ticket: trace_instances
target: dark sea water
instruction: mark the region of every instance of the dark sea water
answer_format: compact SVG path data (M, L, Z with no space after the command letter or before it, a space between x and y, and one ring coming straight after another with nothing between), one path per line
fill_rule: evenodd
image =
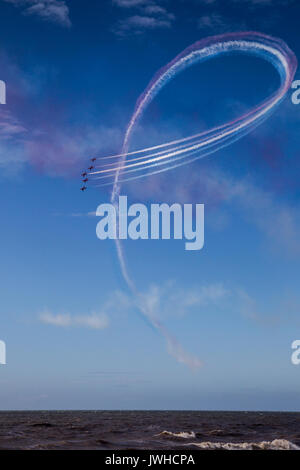
M170 450L205 449L225 448L230 449L295 449L300 448L300 413L231 412L162 411L55 411L17 412L0 412L0 450L7 449L104 449L108 450L145 449L157 450L164 449Z

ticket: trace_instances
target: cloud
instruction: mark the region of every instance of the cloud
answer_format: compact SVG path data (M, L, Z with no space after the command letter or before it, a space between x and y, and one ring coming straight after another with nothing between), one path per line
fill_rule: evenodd
M108 299L100 313L92 313L88 315L72 315L68 313L61 313L55 314L46 310L39 315L39 321L45 324L62 328L81 327L99 330L107 328L109 324L109 316L130 314L137 309L147 312L147 316L156 326L165 338L168 352L172 356L180 363L186 364L193 369L197 369L204 364L196 357L187 353L173 335L168 332L161 322L167 319L172 321L176 317L187 316L192 313L194 320L196 314L202 322L204 315L233 315L237 317L241 317L246 321L251 321L262 327L273 327L291 320L297 323L300 302L298 298L294 299L289 295L286 301L282 296L282 291L279 299L272 297L273 307L260 306L258 301L251 296L245 289L234 286L226 286L221 282L216 282L188 287L184 287L173 281L169 281L162 284L153 284L143 291L135 295L118 291L113 293Z
M127 295L120 291L113 291L111 294L102 305L100 311L87 314L71 314L67 312L63 313L54 313L47 309L41 312L38 316L39 321L45 324L61 327L84 327L94 329L103 329L109 326L109 317L116 315L122 315L130 309L132 308L132 302Z
M140 182L136 181L134 185L127 185L126 189L130 197L141 198L145 201L173 203L175 201L182 204L202 201L211 212L211 220L220 208L230 208L234 210L238 210L245 221L254 225L267 239L269 247L280 248L280 253L287 255L300 255L300 209L298 204L291 205L283 201L281 193L279 199L276 192L260 187L252 178L248 177L237 179L226 172L212 166L201 165L201 185L199 185L199 173L193 164L181 168L180 175L181 180L178 184L178 177L175 172L168 172L142 179ZM167 195L164 189L168 188ZM217 224L221 230L222 225Z
M222 16L218 14L213 14L209 15L204 15L197 20L197 24L199 29L214 29L212 30L219 29L217 30L223 29L221 30L227 29L227 25L226 22Z
M104 313L94 313L87 315L72 315L68 313L54 314L48 311L46 311L40 314L39 318L42 323L59 327L73 327L75 326L80 327L84 327L94 329L104 329L108 327L109 321L107 315Z
M96 217L96 212L94 211L90 211L88 212L82 212L64 213L56 212L52 213L52 216L59 217L64 216L77 218L86 217Z
M232 202L237 204L244 210L249 220L255 223L258 228L272 241L280 245L281 249L287 253L299 255L300 253L299 239L300 235L300 219L298 207L291 207L282 202L277 201L273 194L257 187L249 181L244 180L240 182L232 182L228 187L228 195Z
M23 166L26 160L24 153L24 141L27 135L27 130L21 122L10 112L2 107L0 109L0 166L2 171L4 170L6 174L11 176L16 174Z
M221 34L221 33L237 31L247 30L247 26L246 21L242 20L233 20L232 17L228 17L222 14L216 12L208 14L202 16L197 19L197 25L199 30Z
M0 108L0 138L3 139L10 139L14 138L15 139L20 136L23 136L26 131L25 127L20 123L18 119L11 114L12 113L5 109Z
M220 2L218 1L220 0L194 0L195 3L200 3L202 5L213 5Z
M192 1L201 5L210 6L210 5L217 6L223 6L225 3L226 7L231 6L238 4L242 5L242 7L247 6L255 8L258 7L266 7L273 6L271 7L281 6L285 6L291 4L296 3L297 0L194 0ZM184 1L186 0L181 0Z
M80 213L71 213L70 216L73 217L96 217L96 212L94 211L88 211L90 212Z
M289 289L285 289L282 287L278 292L273 293L271 299L267 301L267 305L252 296L242 288L236 288L235 293L236 305L240 314L245 318L253 321L262 326L279 326L285 324L299 326L299 318L300 300L298 292L293 292Z
M205 5L205 13L196 20L199 29L205 31L217 34L228 32L257 29L271 30L276 23L280 22L281 18L281 10L287 6L295 3L295 0L216 0L194 0L201 5ZM272 9L272 14L266 14ZM234 17L230 12L235 12Z
M151 285L148 290L140 293L134 301L139 309L151 312L151 315L158 316L159 318L166 317L170 315L183 316L192 308L197 307L203 307L209 305L216 305L223 301L229 292L222 283L216 283L188 288L182 288L174 282L170 281L162 285Z
M120 124L108 126L90 123L86 117L75 120L70 119L73 109L61 102L52 101L50 106L45 106L45 101L49 100L46 91L50 89L50 95L52 90L51 69L39 67L25 72L1 50L0 55L0 69L7 86L7 95L8 105L0 105L0 158L1 174L5 173L16 174L28 163L35 167L38 171L53 176L78 175L87 162L87 155L92 155L99 152L115 153L122 144L124 131Z
M164 29L170 29L175 18L174 14L167 11L168 10L157 3L150 0L114 0L113 3L121 8L131 9L135 8L137 10L136 14L128 16L119 20L117 24L113 27L113 31L116 35L123 36L130 34L141 34L147 30Z
M114 4L115 4L120 7L126 8L130 8L147 4L151 3L153 3L148 1L150 0L112 0Z
M144 7L143 11L149 15L154 14L168 15L168 13L166 9L158 5L151 4L149 5ZM173 15L172 16L173 18Z
M147 316L155 321L159 321L167 318L184 316L193 308L201 308L209 306L221 306L223 303L232 293L222 282L218 282L188 287L180 287L177 282L170 280L160 284L151 284L148 288L133 295L120 291L116 291L108 300L105 304L103 311L110 316L117 313L124 315L132 312L133 308L147 313Z
M71 21L69 17L69 8L64 0L3 0L13 4L17 7L24 7L22 11L23 15L30 15L37 16L41 18L46 21L55 23L67 28L71 27Z
M123 35L131 32L136 34L140 34L146 30L153 29L159 29L170 28L172 23L172 19L174 19L169 16L168 18L157 18L150 16L136 15L129 17L124 20L120 21L116 30L115 30L119 35Z
M270 7L282 6L286 6L292 4L296 2L296 0L231 0L232 3L242 3L247 4L252 7L265 7L272 6Z
M153 284L135 299L131 299L132 306L137 306L142 309L146 309L155 317L159 320L187 316L191 313L200 315L210 313L230 314L252 321L261 326L277 326L285 322L290 322L299 323L298 315L300 303L299 296L293 296L291 292L285 293L280 291L277 296L273 294L271 299L265 303L260 299L256 299L242 287L234 285L228 286L221 282L210 283L205 285L196 285L192 287L183 287L172 281L169 281L162 285ZM130 305L128 298L127 304ZM182 347L176 343L180 348Z

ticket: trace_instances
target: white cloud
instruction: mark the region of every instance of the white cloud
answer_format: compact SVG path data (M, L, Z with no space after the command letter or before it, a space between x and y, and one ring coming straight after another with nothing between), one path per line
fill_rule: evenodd
M48 311L46 311L40 314L39 318L42 323L59 327L69 327L78 326L85 327L93 329L103 329L107 327L109 323L108 316L104 313L94 313L87 315L72 315L68 313L54 314Z
M149 2L149 0L112 0L114 4L115 4L120 7L129 8L130 8L147 4L153 2Z
M71 27L71 21L69 17L69 8L64 0L3 0L13 4L18 7L24 7L23 14L28 15L32 15L41 17L44 20L58 24L64 27Z
M221 15L217 14L213 14L209 15L204 15L198 19L197 23L199 29L223 29L226 27L226 23Z
M146 310L154 319L161 320L176 316L185 316L191 313L200 315L210 313L230 314L243 318L247 321L252 321L262 326L275 326L285 321L298 321L298 314L300 302L298 297L292 297L290 292L284 294L281 292L276 296L272 295L271 299L264 302L260 299L256 299L242 287L238 286L225 286L222 282L212 283L205 285L199 285L191 287L181 287L177 283L169 281L163 285L153 285L146 291L140 293L136 299L131 299L132 306L136 306L143 311Z
M113 31L116 34L120 36L125 36L129 34L140 34L148 30L161 29L167 29L171 27L175 18L174 14L167 11L167 9L161 6L156 2L149 0L113 0L113 3L120 7L131 9L136 9L136 14L127 17L122 19L114 26Z
M247 26L245 21L240 19L238 20L234 20L230 17L225 16L221 14L215 12L205 15L201 16L197 21L198 29L202 30L211 31L215 33L220 33L238 31L246 30Z
M45 324L61 327L84 327L94 329L103 329L109 326L109 317L116 315L122 315L130 309L132 308L133 304L132 300L127 295L120 291L114 291L101 306L100 311L87 314L71 314L67 312L63 313L54 313L46 309L39 314L38 317L41 322Z
M162 198L169 204L175 201L183 204L191 201L204 202L207 207L230 207L234 210L238 209L242 219L252 224L266 237L269 248L280 249L280 253L284 255L300 255L300 209L299 204L291 205L281 199L274 193L258 186L252 178L248 177L239 180L220 170L213 167L201 170L201 185L199 185L199 174L192 165L186 168L182 167L180 185L175 174L173 181L168 174L157 175L153 178L145 178L140 182L128 187L131 196L138 197L142 195L144 199L153 202L160 202ZM168 187L168 195L165 194L165 187ZM223 228L221 223L219 229Z
M44 323L62 327L70 326L72 322L72 320L70 314L51 314L53 313L47 311L40 314L40 320Z
M285 6L296 2L296 0L230 0L234 3L243 3L253 7L262 7L269 6L273 7L280 6Z
M1 173L5 172L5 176L15 176L23 166L26 160L26 156L24 154L24 141L27 135L27 129L20 123L18 119L5 109L1 108L0 117L0 161Z
M150 29L171 28L171 18L157 18L149 16L134 15L119 23L119 31L125 32L128 31L142 32L143 30Z
M300 233L300 221L299 210L276 200L273 195L255 186L250 181L232 182L228 187L229 192L228 196L245 210L248 218L256 224L258 228L264 232L268 236L270 240L274 241L281 246L284 251L300 255L300 249L299 243Z
M205 5L210 5L218 3L219 0L194 0L198 3Z
M90 212L76 213L71 213L70 216L73 217L96 217L96 212L94 211L88 211ZM57 215L64 215L62 214L54 214Z
M173 282L169 281L162 286L152 284L148 290L139 294L135 301L138 307L142 310L146 310L155 316L164 317L171 315L181 316L186 314L192 307L203 307L211 304L216 305L223 301L224 299L229 293L222 283L216 283L188 288L182 288Z
M163 319L172 316L185 316L191 309L196 307L200 309L207 306L221 306L226 298L233 293L220 282L213 283L202 285L197 285L190 287L181 287L174 281L168 281L160 285L152 284L145 290L140 292L135 296L127 294L123 292L115 292L114 294L106 304L105 309L107 313L112 313L118 311L123 313L127 313L136 308L143 312L147 312L147 316L151 317L154 321Z
M24 134L26 131L25 127L19 122L17 118L12 115L9 111L1 109L0 116L0 135L1 139L6 139L15 138Z
M199 5L204 5L207 7L204 14L197 19L198 28L207 32L218 33L258 29L268 30L280 21L281 15L280 16L281 9L291 4L295 3L296 0L227 0L226 5L237 9L238 13L234 17L228 13L228 9L224 9L224 0L198 0ZM259 14L253 15L255 11L264 12L270 11L272 8L272 14ZM253 13L250 16L249 11Z
M226 1L227 5L234 4L232 5L236 4L247 5L251 7L261 7L270 6L274 7L279 6L285 6L296 2L298 0L228 0L194 0L192 1L196 2L201 5L209 5L207 6L214 5L220 5L220 6L226 2L224 1Z
M80 326L85 326L94 329L103 329L107 327L108 327L109 321L107 316L103 313L98 314L94 313L93 313L89 315L76 316L74 317L75 323L79 325Z
M147 14L151 15L152 14L159 14L166 15L168 14L166 9L158 5L155 5L151 4L149 5L144 7L143 11Z

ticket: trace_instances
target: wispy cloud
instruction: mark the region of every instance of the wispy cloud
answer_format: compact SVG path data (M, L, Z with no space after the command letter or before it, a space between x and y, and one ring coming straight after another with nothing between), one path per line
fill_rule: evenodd
M12 115L9 111L5 109L1 109L0 112L0 135L1 139L9 139L13 138L15 139L18 137L23 136L26 132L26 131L25 127L21 124L17 118Z
M61 103L57 107L53 101L50 107L42 105L45 101L45 90L52 85L43 76L52 76L48 69L42 71L34 69L25 72L1 50L0 55L0 68L7 86L7 95L9 106L0 105L0 165L3 171L16 174L27 163L33 165L38 171L57 176L78 175L83 166L87 161L87 155L92 155L101 150L112 154L121 146L124 132L120 124L108 126L90 123L82 120L73 121L69 118L72 111ZM31 105L34 100L36 105Z
M69 8L64 0L3 0L14 5L22 8L22 14L27 15L38 16L44 20L50 22L55 23L67 28L71 27L71 21L69 17Z
M132 302L127 295L120 291L113 291L102 304L100 310L85 314L72 314L68 312L61 312L55 313L48 309L44 309L38 316L39 321L45 324L61 327L84 327L94 329L103 329L109 326L109 318L115 315L115 316L122 315L132 309Z
M56 314L46 311L39 315L39 318L42 323L59 327L73 327L75 326L80 327L84 327L94 329L104 329L108 327L109 323L108 316L104 313L92 313L88 315L72 315L68 313L62 313Z
M175 174L163 174L143 179L143 181L127 186L130 197L141 197L152 202L160 202L164 197L164 201L170 204L174 202L187 203L194 201L205 203L208 210L215 210L229 204L231 208L240 212L241 219L251 223L266 237L269 247L281 248L280 253L287 255L300 255L300 213L298 204L291 205L283 201L282 196L278 197L275 191L268 190L258 185L250 176L238 179L219 169L212 167L201 166L201 185L199 185L199 174L192 165L181 169L181 180L180 185ZM168 187L167 196L164 190ZM222 229L222 224L218 227Z
M300 302L298 297L293 296L290 292L286 293L280 292L279 298L273 295L271 299L263 304L259 298L256 298L243 287L235 285L228 285L222 282L211 283L204 285L195 285L192 287L184 287L173 281L169 281L162 285L152 285L135 299L131 300L132 306L136 305L140 308L145 308L160 320L164 320L179 317L187 316L192 312L200 315L209 313L213 314L217 313L226 315L230 314L247 320L252 321L261 326L276 326L284 322L289 321L299 322L298 318L298 314Z
M73 217L94 217L96 216L96 212L94 211L88 211L90 212L82 213L71 213L70 216Z
M183 316L192 308L196 307L200 308L209 305L216 305L224 300L229 293L222 283L215 283L187 288L183 288L179 286L173 281L169 281L163 285L152 284L148 290L140 293L134 301L137 307L143 310L145 309L154 316L160 319L163 317L174 316Z
M114 33L120 36L125 36L129 34L140 34L148 30L162 29L171 28L172 24L175 19L175 15L167 10L167 9L156 2L149 0L113 0L113 3L117 6L127 10L135 9L135 13L119 20L113 28Z
M204 15L200 17L197 21L197 25L200 30L214 30L219 32L224 31L228 29L229 25L223 16L219 14L213 13L209 15Z
M239 4L243 7L247 6L255 8L260 8L272 6L273 7L280 6L284 6L296 3L297 0L191 0L192 2L201 5L210 6L221 6L226 5L227 8L229 5L234 6L234 4Z
M298 0L229 0L233 3L247 4L252 7L266 7L270 6L274 7L279 6L286 6L294 3Z
M209 33L221 33L231 31L255 29L260 28L269 29L279 22L281 17L280 12L289 5L295 3L295 0L197 0L192 0L205 7L205 11L200 17L196 19L198 28ZM237 12L233 17L232 13L233 11ZM272 11L270 15L270 8Z
M64 213L56 212L52 213L52 216L59 217L72 217L76 218L87 217L96 217L96 212L94 211L89 211L87 212L82 212Z
M127 8L135 7L137 6L146 5L153 2L147 0L112 0L113 3L120 7Z
M27 136L27 130L19 120L12 113L2 107L0 110L0 166L2 171L11 176L17 174L23 166L26 160L26 156L24 154L24 142Z
M136 15L129 17L124 20L120 21L117 26L114 30L118 35L125 35L128 33L140 34L147 30L170 28L172 23L173 17L167 16L169 17L161 17L159 18L151 16L141 15Z

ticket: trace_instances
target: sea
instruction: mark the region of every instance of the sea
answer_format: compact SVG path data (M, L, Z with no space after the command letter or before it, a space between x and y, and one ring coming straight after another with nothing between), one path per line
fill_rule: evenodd
M0 411L0 450L54 450L58 449L89 450L131 450L135 449L154 450L213 450L217 449L234 450L280 449L285 450L300 450L300 413L290 412L250 412L206 411Z

